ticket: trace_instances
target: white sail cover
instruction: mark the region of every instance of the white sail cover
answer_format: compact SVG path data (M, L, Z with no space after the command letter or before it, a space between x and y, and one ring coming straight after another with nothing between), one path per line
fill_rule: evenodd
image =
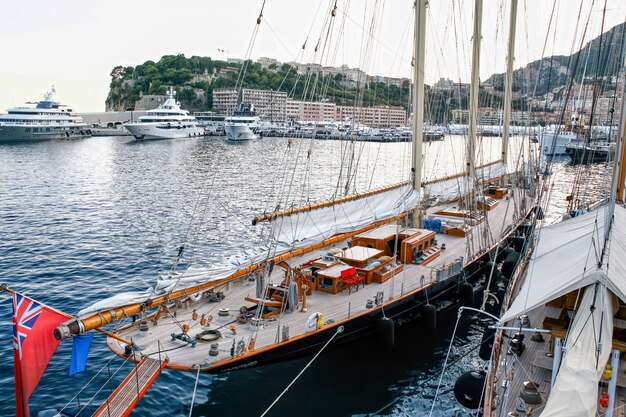
M602 249L607 223L610 219L609 206L603 206L598 209L571 219L543 228L540 232L539 239L530 263L526 280L516 298L500 320L501 324L551 300L577 289L594 283L597 277L590 272L595 270L599 253ZM612 228L612 236L604 264L608 265L606 286L622 300L626 300L626 282L623 278L626 274L626 239L620 238L626 235L626 209L622 206L616 205L614 213L614 220Z
M122 293L100 301L82 310L76 315L80 318L125 305L145 302L149 298L192 286L226 278L238 270L267 259L270 254L275 254L292 249L304 247L323 240L336 234L357 230L377 221L388 219L416 207L419 201L419 193L407 185L367 197L296 215L281 217L273 223L274 238L277 243L275 247L268 245L234 255L221 264L206 268L191 267L183 272L170 273L159 278L153 287L143 292L132 292Z
M550 396L542 413L542 417L559 417L563 416L576 417L596 416L598 400L598 384L605 366L610 356L613 327L613 307L608 290L602 285L591 285L585 288L580 306L571 326L565 347L565 351L554 386L550 389ZM600 270L592 273L596 281L602 282L606 277ZM595 305L596 309L591 313L590 305ZM598 352L599 346L603 348Z
M469 194L474 188L472 182L468 176L464 175L459 177L433 182L424 186L424 195L429 198L434 198L441 201L450 201ZM501 163L496 163L481 167L476 169L477 179L482 182L492 180L501 177L506 174L507 170L506 164Z
M363 198L314 210L283 217L276 220L273 225L273 234L276 241L288 248L297 248L307 246L313 243L319 242L336 234L357 230L375 222L391 218L416 207L419 201L419 193L410 186L406 185L401 187Z

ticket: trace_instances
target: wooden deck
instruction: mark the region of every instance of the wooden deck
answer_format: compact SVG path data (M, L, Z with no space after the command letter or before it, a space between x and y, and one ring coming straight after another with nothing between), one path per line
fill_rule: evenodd
M219 303L203 300L196 302L187 300L159 318L157 325L148 319L148 331L140 331L136 323L120 331L120 336L143 347L142 355L157 354L159 343L162 350L168 350L169 362L168 367L178 369L206 368L223 361L230 361L233 348L236 357L271 346L287 337L283 332L287 325L290 340L307 334L307 320L312 313L320 312L325 323L333 322L338 323L369 311L367 304L382 292L384 304L410 292L427 290L436 280L436 270L463 258L463 263L468 263L468 259L480 256L479 247L486 248L494 247L505 227L521 219L514 219L515 207L521 199L500 200L502 201L498 206L486 213L487 220L471 228L473 240L440 233L436 235L438 248L445 247L440 256L427 265L403 264L403 270L384 282L360 286L357 291L345 291L335 294L329 294L317 291L306 297L306 311L283 312L268 320L243 323L237 320L243 306L249 308L253 305L246 301L246 297L257 298L255 278L243 277L214 289L225 294L225 299ZM171 333L182 333L183 325L189 325L188 335L193 339L198 333L208 330L218 330L222 336L214 342L200 342L195 345L173 338ZM348 242L344 241L287 261L290 266L297 266L324 255L332 248L342 249L348 247ZM278 285L284 277L284 270L276 265L270 278L272 285ZM108 338L109 347L120 356L124 351L124 344L114 339ZM426 216L445 207L455 209L453 204L431 208ZM202 317L213 319L204 326L200 325ZM517 194L521 195L521 191L513 190ZM476 243L468 244L468 240ZM211 349L213 343L218 344Z
M165 366L167 362L143 358L123 381L120 385L100 407L93 415L95 417L124 417L128 416L159 375L161 371Z
M491 416L505 417L511 414L507 413L516 413L521 416L525 415L519 404L520 394L524 386L524 381L532 381L539 385L538 390L542 398L542 403L534 405L528 404L532 409L529 415L538 416L544 408L550 393L553 362L553 344L554 336L549 333L542 333L544 342L536 342L531 340L532 333L526 332L524 342L526 348L520 357L509 352L511 338L505 336L497 374L495 408ZM620 360L618 373L614 417L626 417L626 361ZM562 311L560 307L541 306L529 312L530 328L541 328L546 317L558 318ZM606 391L609 383L604 381L600 383L599 390ZM515 331L506 331L507 336L512 337ZM519 327L519 320L513 324Z

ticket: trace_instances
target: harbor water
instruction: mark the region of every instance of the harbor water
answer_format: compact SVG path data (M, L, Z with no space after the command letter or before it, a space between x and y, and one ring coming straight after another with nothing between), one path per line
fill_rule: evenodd
M201 138L141 143L126 137L100 137L81 140L0 145L0 259L1 281L18 291L72 315L92 303L124 291L142 290L170 268L182 243L188 247L182 262L207 266L227 261L233 254L243 256L266 239L263 227L251 228L253 215L275 208L278 201L301 204L343 194L347 177L352 178L347 189L360 191L409 179L411 143L356 143L304 139L268 138L242 143L230 143L221 138ZM437 331L425 332L416 323L399 323L394 351L388 352L375 337L346 345L331 346L314 362L267 415L272 416L292 415L305 416L419 415L429 413L456 316L440 318ZM95 334L85 373L67 376L72 343L62 342L30 401L31 416L45 409L64 409L68 415L90 415L133 367L109 352L103 335ZM221 375L200 375L192 416L257 416L262 414L312 358L307 358ZM189 416L196 374L165 371L135 410L134 416ZM449 394L456 375L475 365L469 342L480 337L481 326L475 316L464 319L449 361L451 365L441 382L443 395L433 415L466 415ZM0 395L0 416L14 415L11 301L7 293L0 295L0 320L3 344L0 349L0 380L4 389ZM425 145L425 179L459 173L464 165L463 137L452 137ZM563 161L554 165L553 178L564 178L552 197L561 213L575 178L586 174L590 190L594 181L606 181L607 167L600 165L581 173ZM479 147L484 163L500 156L500 138L484 138ZM510 154L519 155L520 138L513 140L518 150Z

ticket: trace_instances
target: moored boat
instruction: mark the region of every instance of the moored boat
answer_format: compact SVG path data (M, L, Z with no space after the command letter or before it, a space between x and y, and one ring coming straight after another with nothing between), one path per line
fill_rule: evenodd
M225 132L228 140L233 141L245 141L258 138L259 137L254 131L259 127L259 118L256 114L253 104L247 104L242 102L238 108L231 117L226 118L224 125Z
M198 126L194 117L189 115L187 110L181 109L180 104L175 98L176 92L171 87L168 91L168 99L156 109L147 111L147 115L139 117L136 122L125 123L123 126L134 136L136 140L148 140L171 139L202 136L204 135L204 130Z
M76 115L72 108L61 104L56 98L56 92L54 85L47 93L44 99L36 103L35 107L17 107L8 109L8 114L0 115L0 142L25 142L55 139L74 139L87 137L91 135L91 130L81 117Z

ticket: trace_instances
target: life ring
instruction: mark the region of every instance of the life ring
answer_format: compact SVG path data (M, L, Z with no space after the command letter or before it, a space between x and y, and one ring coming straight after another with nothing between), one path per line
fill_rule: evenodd
M218 340L222 337L221 332L217 330L207 330L199 333L195 335L195 339L200 342L212 342Z

